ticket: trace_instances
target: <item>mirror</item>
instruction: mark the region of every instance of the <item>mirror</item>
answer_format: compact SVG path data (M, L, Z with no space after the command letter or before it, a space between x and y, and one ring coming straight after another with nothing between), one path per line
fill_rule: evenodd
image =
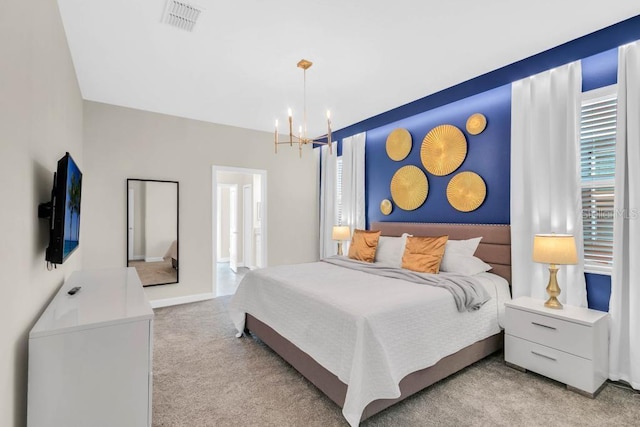
M178 208L179 192L177 181L169 181L138 179L127 179L127 267L135 267L143 286L149 286L178 283L179 267Z

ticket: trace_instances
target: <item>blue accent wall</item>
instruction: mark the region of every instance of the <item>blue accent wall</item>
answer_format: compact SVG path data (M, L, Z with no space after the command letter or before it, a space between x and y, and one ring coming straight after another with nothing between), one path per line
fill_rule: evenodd
M374 221L481 223L510 223L509 206L510 178L510 120L511 86L506 85L435 109L400 120L394 123L367 131L366 151L365 156L367 217L369 222ZM420 153L422 142L429 131L441 124L452 124L464 132L467 142L467 156L458 170L446 176L435 176L426 171L421 162ZM429 191L425 203L414 211L406 211L394 206L392 213L386 216L381 213L379 206L383 199L391 200L390 185L392 177L397 170L406 165L417 165L427 175ZM487 189L485 201L477 210L467 213L455 210L448 202L446 196L446 187L452 177L461 171L473 171L484 179ZM407 158L401 161L390 160L386 152L386 139L390 132L399 127L407 129L412 135L412 148ZM469 135L465 128L468 117L480 111L487 119L487 128L478 135Z
M582 73L582 91L585 92L617 83L617 73L618 49L614 48L601 53L581 59Z
M334 139L338 140L362 132L367 131L366 160L366 198L367 224L373 221L385 221L510 223L510 119L511 83L518 80L576 60L582 60L583 92L617 83L617 47L640 39L640 15L480 76L334 132ZM392 176L398 168L409 164L418 166L426 172L420 161L420 146L427 132L439 124L452 124L461 129L467 138L468 148L467 158L458 170L443 178L426 173L429 183L429 193L424 205L413 211L404 211L394 206L393 212L387 216L382 215L379 208L380 201L391 198L389 186ZM452 176L466 170L474 171L484 178L487 188L487 196L484 203L475 211L468 213L458 212L450 206L446 198L446 186ZM589 308L608 311L611 286L610 276L586 274ZM404 161L396 162L387 157L385 145L388 134L397 127L406 128L411 133L413 141L411 153ZM484 132L475 136L467 134L465 127L466 119L475 112L485 114L488 122Z
M585 273L587 291L588 307L594 309L608 312L611 290L611 276L587 273Z

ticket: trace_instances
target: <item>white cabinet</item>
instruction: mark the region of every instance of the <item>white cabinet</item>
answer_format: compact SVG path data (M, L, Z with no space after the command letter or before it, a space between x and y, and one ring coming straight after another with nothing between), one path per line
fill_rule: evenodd
M506 304L505 341L505 361L509 364L533 371L566 384L568 388L593 398L608 377L608 313L566 305L561 310L544 307L544 301L526 297L521 297Z
M28 411L28 426L63 426L67 427L82 426L151 426L153 312L134 268L111 269L73 272L46 309L29 334ZM75 295L69 295L67 291L76 286L82 287Z

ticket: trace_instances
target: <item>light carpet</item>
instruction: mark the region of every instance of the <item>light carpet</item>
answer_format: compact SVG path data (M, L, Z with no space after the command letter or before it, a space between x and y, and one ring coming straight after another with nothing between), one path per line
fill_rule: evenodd
M207 301L157 309L154 328L153 426L348 426L338 407L259 340L251 338L235 338L235 330L226 312L229 296ZM638 426L640 418L640 394L608 384L594 400L566 390L564 385L532 373L524 373L505 366L502 353L497 353L430 387L363 422L362 427L390 426Z

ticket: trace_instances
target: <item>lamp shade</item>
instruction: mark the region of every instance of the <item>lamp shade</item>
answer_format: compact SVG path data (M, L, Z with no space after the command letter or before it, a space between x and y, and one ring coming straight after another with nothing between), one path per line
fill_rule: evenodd
M559 264L577 264L577 251L574 236L567 234L537 234L534 236L533 251L533 261L538 263Z
M350 227L348 226L333 226L332 233L332 239L335 240L341 241L345 240L349 240L351 236Z

